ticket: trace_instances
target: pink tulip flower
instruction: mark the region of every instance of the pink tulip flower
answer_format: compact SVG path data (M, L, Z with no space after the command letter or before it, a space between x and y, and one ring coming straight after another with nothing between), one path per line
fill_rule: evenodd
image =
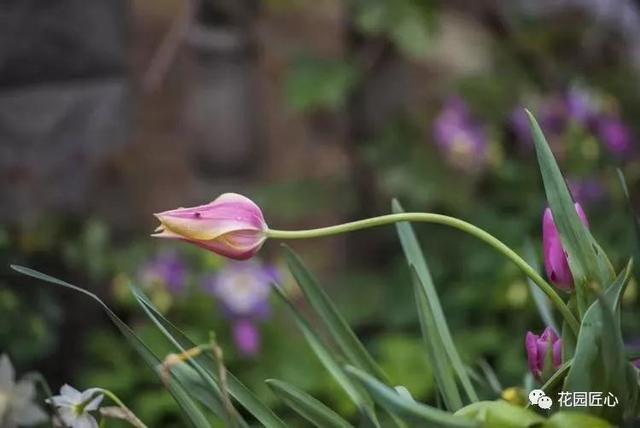
M536 379L541 380L548 359L547 352L552 352L551 360L553 372L562 364L562 340L552 328L547 327L542 334L539 336L531 332L527 332L525 344L528 357L528 361L529 369Z
M548 279L559 288L571 292L574 288L574 281L569 266L567 254L562 245L559 233L555 224L550 208L546 208L544 212L543 221L543 241L544 263ZM575 208L583 224L588 227L588 220L582 208L579 203L575 203Z
M161 223L152 236L162 238L177 239L189 242L226 257L237 260L246 260L255 255L266 239L267 226L260 208L251 200L241 195L233 193L224 193L208 204L189 208L180 208L159 213L155 215Z

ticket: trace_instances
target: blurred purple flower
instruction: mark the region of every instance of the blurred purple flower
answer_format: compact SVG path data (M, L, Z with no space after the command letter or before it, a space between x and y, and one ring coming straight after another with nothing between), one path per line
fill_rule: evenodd
M543 372L547 369L552 369L545 367L547 360L547 352L552 351L551 359L554 371L562 364L562 340L551 327L547 327L542 334L539 336L531 332L526 333L525 347L527 352L529 369L536 379L541 380Z
M607 195L607 189L598 179L592 178L585 178L583 179L568 180L568 184L575 201L585 206L593 205L604 200Z
M246 356L255 356L260 350L261 337L257 322L267 319L270 313L269 296L273 281L277 281L279 277L278 271L272 266L262 264L256 259L248 261L228 263L224 268L214 276L204 279L203 288L214 295L221 303L227 315L233 320L233 339L240 353Z
M562 135L566 128L567 124L567 113L566 105L563 99L556 97L545 100L535 114L546 137L553 149L556 149L554 142ZM526 148L533 148L533 136L528 118L527 117L524 106L518 106L512 112L509 120L511 128L517 139Z
M631 130L615 111L607 111L602 104L602 97L581 87L576 86L568 89L562 96L554 95L546 97L536 113L541 127L545 135L556 155L561 155L562 147L557 144L571 122L575 122L583 128L598 136L602 143L612 155L621 156L630 154L633 150L633 138ZM523 107L520 106L514 110L509 119L510 127L518 140L526 147L530 147L533 141L529 126Z
M487 159L488 141L483 127L478 124L471 115L467 105L461 98L455 97L447 100L443 108L434 121L433 128L433 136L438 147L442 150L453 165L461 169L470 170L477 170L483 167Z
M269 304L268 300L272 282L278 279L277 270L271 266L266 266L256 260L241 262L231 262L222 270L212 277L206 278L203 285L205 290L210 292L217 297L229 315L234 318L241 318L264 319L269 316Z
M631 131L617 115L606 115L599 118L597 124L597 132L602 142L609 150L613 155L624 155L630 153L632 149L632 138Z
M186 289L187 270L187 266L177 252L172 251L159 254L144 265L140 273L140 278L143 283L150 284L163 284L172 293L177 294L181 293Z
M592 93L581 87L572 87L566 92L565 97L566 109L567 117L575 121L586 128L598 114L598 108L596 100Z
M235 322L233 326L233 338L237 348L243 356L252 357L259 353L261 345L261 336L259 331L255 324L249 320L243 319Z
M562 95L552 95L545 98L536 113L541 127L550 143L562 136L570 122L574 121L586 129L590 127L597 115L598 107L593 94L581 87L571 87ZM527 117L524 111L525 106L518 106L512 113L509 120L511 128L518 140L527 146L531 146L533 142L532 135Z

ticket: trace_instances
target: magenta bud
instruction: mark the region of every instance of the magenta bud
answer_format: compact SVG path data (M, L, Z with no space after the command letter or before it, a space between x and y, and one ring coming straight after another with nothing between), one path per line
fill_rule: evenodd
M529 368L534 377L539 380L542 380L543 372L553 372L562 364L562 341L551 327L547 327L542 334L539 336L531 332L527 332L525 344L528 358ZM549 364L550 362L552 367L544 367ZM548 352L552 353L549 358Z
M544 263L547 276L550 281L559 288L568 291L572 291L574 287L573 277L569 267L567 254L562 245L561 239L553 218L550 208L546 208L543 217L543 241ZM576 202L575 208L583 224L587 227L589 226L586 216L580 204Z
M161 224L152 236L163 238L178 239L192 243L223 256L238 260L246 260L256 254L266 239L267 226L260 208L251 200L241 195L233 193L224 193L208 204L190 208L180 208L155 214Z

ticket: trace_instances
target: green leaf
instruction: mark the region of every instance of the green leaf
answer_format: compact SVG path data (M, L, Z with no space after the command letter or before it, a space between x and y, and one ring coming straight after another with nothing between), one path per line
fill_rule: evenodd
M560 389L573 363L573 358L572 358L565 361L556 371L544 384L541 388L548 396L556 396ZM528 404L527 407L531 407Z
M611 312L615 314L619 313L622 298L629 283L633 269L633 259L630 259L627 264L625 269L618 277L612 285L610 290L606 290L605 295L607 297L606 301L608 302Z
M302 290L306 298L317 313L350 363L368 372L381 379L385 380L386 376L374 360L338 311L326 293L319 285L313 276L303 264L299 258L288 246L284 245L285 257L288 267Z
M614 273L611 264L606 255L592 236L588 228L583 225L576 211L572 198L551 150L538 124L532 114L526 110L530 122L533 134L538 161L548 202L564 248L568 255L569 264L577 287L586 287L587 281L594 280L603 286L610 284L614 278Z
M239 427L248 428L248 424L236 413L229 409L225 406L217 386L213 389L210 382L205 381L206 378L193 368L191 362L175 364L170 368L171 374L181 381L189 395L191 397L197 401L204 407L208 409L220 418L228 427Z
M618 177L626 200L630 221L631 222L635 237L633 247L633 256L636 261L634 273L636 277L640 278L640 221L635 213L625 178L623 172L619 169L617 169Z
M202 395L211 395L216 400L218 412L216 413L228 426L234 426L247 427L248 425L235 409L229 404L225 406L225 398L218 374L214 368L209 365L209 371L199 363L207 357L201 354L188 359L185 367L179 368L183 365L178 365L176 371L184 379L190 393L196 397L201 403L206 399ZM169 332L165 324L157 318L162 318L168 323L151 302L140 289L130 284L130 289L140 306L150 319L163 334L174 346L181 353L193 348L196 346L192 341L185 342L186 347ZM191 369L194 373L187 371L187 367ZM192 375L197 373L197 377Z
M420 324L423 338L429 358L434 370L433 371L439 391L447 408L453 411L460 409L463 405L450 362L446 354L441 338L437 333L437 329L435 321L428 303L428 300L413 265L411 267L415 298L417 304Z
M376 402L387 409L388 411L397 415L409 422L411 427L447 428L452 427L460 428L467 427L480 427L478 423L455 416L445 411L422 404L401 395L394 389L387 386L367 373L349 365L346 370L351 377L361 383L369 392Z
M336 413L318 400L305 392L292 385L282 381L274 379L269 379L265 381L272 391L292 409L318 428L352 428L352 425L346 421Z
M227 371L226 374L229 394L234 398L250 413L259 421L267 427L285 428L286 426L282 420L270 409L256 397L254 393L250 390L231 373ZM139 289L132 287L134 295L144 310L150 318L168 339L180 350L191 349L197 345L160 313ZM219 386L220 382L218 374L218 362L208 353L203 353L190 359L200 370L204 370Z
M99 298L94 294L86 290L66 282L26 267L11 265L11 268L25 275L57 285L68 288L85 295L97 302L103 309L112 321L147 364L153 371L160 375L159 367L163 363L140 338ZM169 391L181 408L183 416L189 421L190 426L198 428L209 428L210 426L205 416L199 407L188 394L184 385L179 378L173 377L171 382L166 385Z
M495 394L500 395L504 388L503 387L498 378L496 373L490 365L485 359L481 359L478 364L484 375L486 383Z
M545 325L552 327L557 332L559 331L552 312L551 302L545 293L529 278L527 278L528 285L536 307ZM533 245L530 240L527 240L524 248L524 258L530 266L539 271L539 261L536 255Z
M379 425L376 418L373 403L364 390L353 384L353 382L347 377L342 368L334 356L334 353L327 349L320 338L305 318L301 315L296 307L289 299L279 286L274 285L275 292L282 300L290 311L306 340L322 364L347 394L359 409L364 418L368 419L371 425L375 426Z
M563 320L562 327L561 335L562 339L562 354L564 359L572 358L575 352L577 337L578 332L571 328L567 322ZM568 303L568 307L573 311L572 306L575 306L575 298L571 298Z
M609 420L620 421L623 417L625 411L629 412L634 409L637 402L638 390L637 377L635 371L627 361L619 321L614 314L624 287L628 281L633 263L629 263L624 271L620 273L612 285L588 309L582 321L572 365L566 378L563 390L570 392L600 391L605 393L611 392L619 399L620 403L617 407L594 407L584 409L590 413L604 417Z
M414 283L414 290L424 338L431 358L438 358L431 363L440 370L435 369L437 384L447 392L449 408L454 410L462 406L461 400L455 397L458 395L455 379L450 379L452 370L460 381L470 401L478 401L478 397L452 339L430 272L415 234L411 225L407 222L398 222L396 226L402 247L410 267L414 268L417 279ZM392 209L394 213L404 212L398 200L393 200Z
M523 407L517 406L502 400L495 401L484 401L473 403L455 413L456 416L468 418L483 423L483 426L494 428L523 428L537 426L545 421L543 417L530 410Z
M558 412L552 415L542 427L543 428L571 428L575 427L586 428L613 428L612 424L605 420L579 412L564 411Z

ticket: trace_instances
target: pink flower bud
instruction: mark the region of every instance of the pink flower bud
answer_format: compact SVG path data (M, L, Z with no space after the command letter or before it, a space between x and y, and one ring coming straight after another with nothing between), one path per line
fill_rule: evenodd
M556 227L550 208L546 208L544 212L543 221L543 241L544 263L548 279L556 286L566 291L572 291L574 287L573 277L569 267L567 254L562 245L559 233ZM588 227L589 225L585 214L579 203L575 203L575 208L583 224Z
M527 332L525 344L528 357L528 361L529 369L536 379L541 380L543 372L549 359L548 352L552 351L551 359L552 367L547 368L548 370L553 369L554 372L561 364L562 360L561 356L562 352L562 341L551 327L547 327L541 336L536 335L531 332Z
M153 236L187 241L226 257L238 260L247 260L257 253L266 238L267 226L260 208L251 200L241 195L232 193L224 193L208 204L190 208L180 208L155 214L161 223Z

